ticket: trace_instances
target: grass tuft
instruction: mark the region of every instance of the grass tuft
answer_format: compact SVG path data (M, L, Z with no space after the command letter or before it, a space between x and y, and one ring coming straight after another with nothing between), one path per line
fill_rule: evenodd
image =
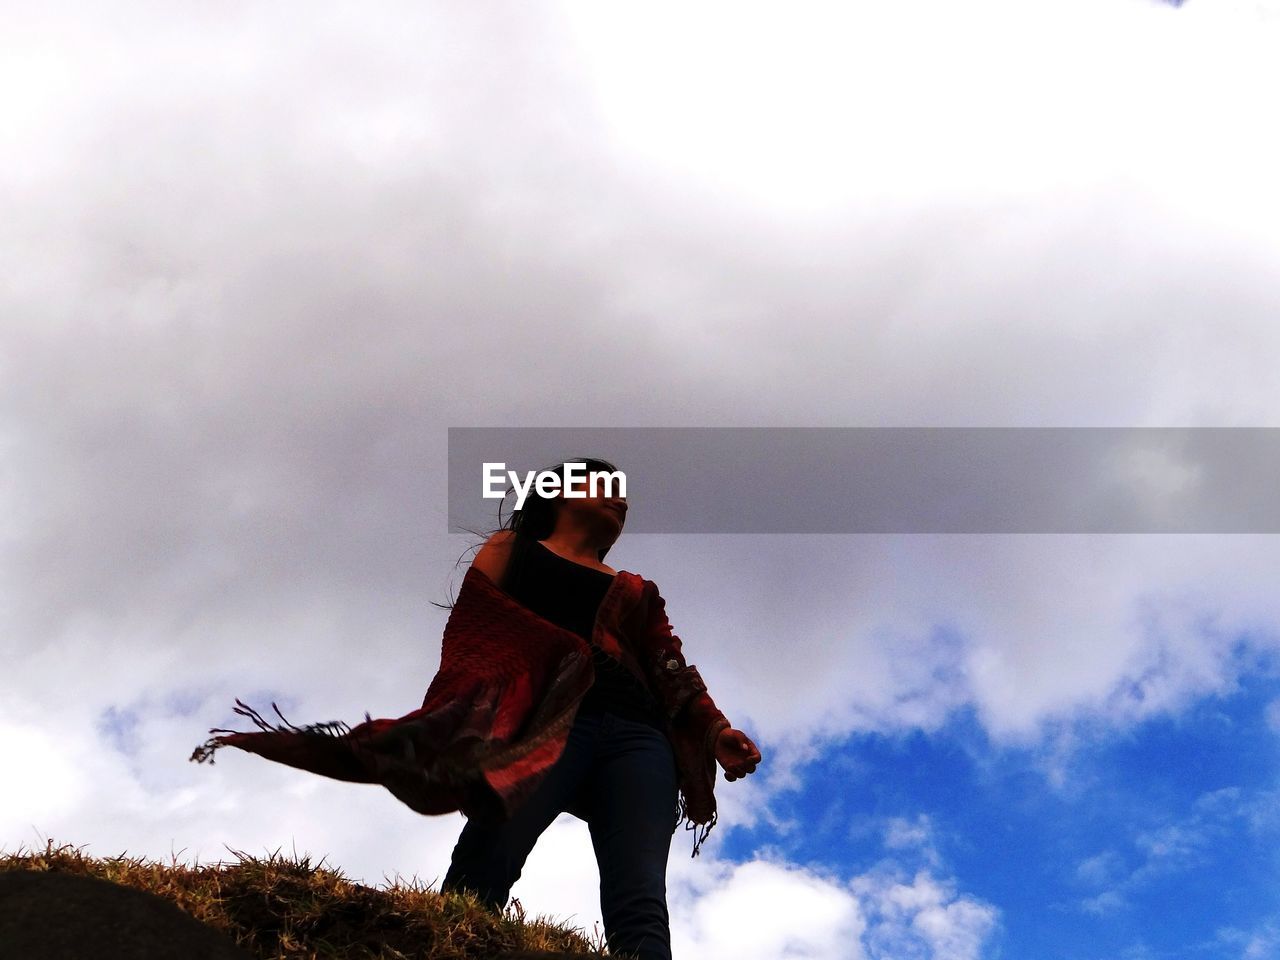
M338 871L310 861L310 856L286 858L278 850L262 859L231 849L236 861L190 866L178 863L176 854L169 865L121 855L100 860L69 844L57 845L50 839L43 851L0 852L0 871L21 870L63 872L100 878L160 896L198 920L224 933L246 952L263 960L490 960L508 953L560 953L576 957L608 957L601 934L589 940L580 929L561 927L548 918L527 919L517 899L500 915L490 911L469 894L442 894L411 882L373 888L350 882Z

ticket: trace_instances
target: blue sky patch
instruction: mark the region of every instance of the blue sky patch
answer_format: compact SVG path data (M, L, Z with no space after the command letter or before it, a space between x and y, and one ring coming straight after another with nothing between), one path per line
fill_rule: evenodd
M1202 699L1178 716L1151 719L1122 732L1077 729L1064 780L1047 776L1043 749L1009 749L990 743L971 712L959 712L942 731L900 735L860 734L836 743L799 771L802 789L777 795L771 803L779 821L797 826L780 829L765 824L727 832L721 855L742 861L767 846L793 861L847 880L892 862L906 873L927 867L953 878L961 892L999 910L1001 932L988 946L988 955L1089 960L1119 957L1239 957L1251 931L1272 930L1280 914L1278 836L1280 832L1280 741L1268 722L1268 709L1280 696L1280 683L1270 669L1245 677L1230 696Z

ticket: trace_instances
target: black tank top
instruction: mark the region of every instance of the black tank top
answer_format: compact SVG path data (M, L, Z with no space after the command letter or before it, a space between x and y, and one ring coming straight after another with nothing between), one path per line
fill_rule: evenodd
M613 575L580 564L560 556L538 541L531 541L524 550L514 550L503 586L513 598L543 618L584 638L591 648L596 680L581 701L579 711L590 713L610 712L629 719L640 721L661 729L660 713L652 695L630 669L595 644L592 635L599 605L612 583Z

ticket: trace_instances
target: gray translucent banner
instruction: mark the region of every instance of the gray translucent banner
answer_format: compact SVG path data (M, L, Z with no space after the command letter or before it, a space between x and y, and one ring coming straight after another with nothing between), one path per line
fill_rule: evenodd
M503 463L522 477L573 458L598 457L614 463L627 476L627 533L1280 533L1280 428L449 428L449 532L493 530L497 525L499 500L483 498L483 463ZM514 505L512 493L501 504L504 519Z

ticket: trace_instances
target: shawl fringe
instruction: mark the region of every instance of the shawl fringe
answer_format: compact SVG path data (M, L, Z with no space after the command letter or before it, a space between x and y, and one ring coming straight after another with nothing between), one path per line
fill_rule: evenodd
M299 727L287 720L274 701L270 706L282 722L278 725L272 725L254 708L236 698L234 712L249 719L264 733L286 733L342 739L349 736L352 730L351 726L342 720L314 723ZM199 763L215 763L214 753L220 748L228 745L228 738L243 732L225 728L210 728L209 733L222 735L212 737L195 748L189 760ZM365 717L366 722L372 719L367 711Z
M678 794L676 827L683 823L685 831L696 831L694 841L691 858L698 857L702 845L717 822L718 818L718 811L712 810L709 820L704 823L700 823L690 818L688 812L684 793L681 790Z

